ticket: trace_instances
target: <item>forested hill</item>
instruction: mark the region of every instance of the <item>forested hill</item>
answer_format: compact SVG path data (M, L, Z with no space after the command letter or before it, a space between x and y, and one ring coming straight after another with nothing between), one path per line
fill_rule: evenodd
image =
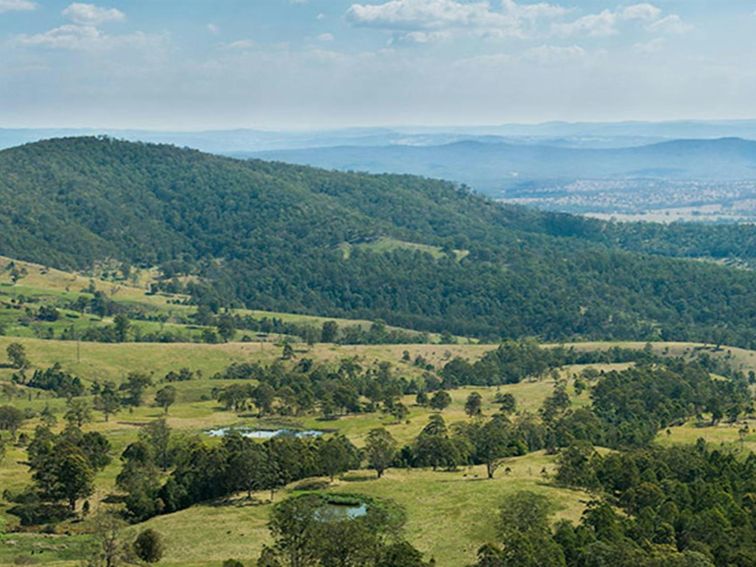
M756 274L700 263L632 253L616 248L624 243L645 251L648 240L617 233L614 225L495 204L448 183L409 176L339 173L263 161L240 161L177 148L92 138L70 138L40 142L0 152L0 254L65 268L86 268L99 259L113 258L132 263L163 266L167 274L197 273L205 283L190 287L197 301L331 315L380 318L396 325L490 337L534 335L549 340L578 337L712 340L752 347L756 345ZM665 234L654 234L661 252L675 254L680 250Z

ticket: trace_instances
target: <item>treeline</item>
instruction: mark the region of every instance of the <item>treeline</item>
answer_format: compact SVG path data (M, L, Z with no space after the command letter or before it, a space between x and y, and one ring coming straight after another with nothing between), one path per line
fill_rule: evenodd
M202 280L188 284L194 302L336 317L381 320L398 327L494 339L537 336L544 340L591 339L678 340L753 346L755 273L626 252L613 239L592 241L570 225L571 218L501 206L448 183L408 176L339 173L276 163L240 161L169 147L90 138L43 141L0 153L0 196L7 207L0 215L0 253L55 266L85 268L106 257L145 267L173 263ZM346 259L338 246L383 236L448 251L440 257L407 248L381 252L355 247ZM468 251L461 260L452 250Z
M344 344L424 344L430 342L429 334L388 328L383 321L376 321L366 326L355 324L341 326L335 321L326 321L319 325L311 323L297 323L274 317L254 317L248 314L241 315L227 310L221 312L217 302L210 305L200 303L196 313L191 316L191 320L196 324L217 329L217 335L222 340L229 340L238 331L242 332L249 331L262 334L277 334L298 337L309 344L318 342ZM244 335L242 340L250 340L249 335ZM447 337L447 342L453 342L453 337Z
M562 454L556 478L559 483L591 490L598 497L590 502L577 526L564 519L551 528L547 519L553 506L543 497L530 493L521 493L507 498L500 511L499 543L485 545L479 549L476 567L578 567L598 565L625 567L749 567L756 561L756 527L754 520L754 495L756 488L756 460L751 452L746 458L727 450L711 448L701 440L694 446L682 446L664 449L656 447L600 456L587 446L574 446Z
M654 354L649 343L643 350L623 348L616 346L603 350L578 351L572 347L568 348L563 347L545 348L532 340L505 341L496 349L488 352L478 361L471 363L465 359L458 357L446 364L440 372L444 388L454 388L459 386L472 385L487 386L518 383L526 378L540 379L549 371L566 365L634 362L645 363L664 360L659 356Z
M268 366L257 363L233 363L221 373L214 375L213 379L256 380L256 385L235 384L230 386L214 389L214 396L228 409L240 412L256 408L259 414L299 415L311 411L318 411L327 418L349 413L373 412L380 408L399 416L406 415L408 409L398 400L401 396L439 387L439 381L431 374L426 375L427 380L409 379L395 374L390 363L384 362L364 368L356 358L344 358L337 365L325 364L315 364L312 359L302 358L292 365L287 365L282 360Z
M555 236L575 238L629 251L670 257L741 261L752 268L756 259L756 225L747 223L723 223L719 224L686 222L664 223L603 221L582 216L556 212L548 213L522 208L520 212L522 219L517 226L523 230L541 232Z

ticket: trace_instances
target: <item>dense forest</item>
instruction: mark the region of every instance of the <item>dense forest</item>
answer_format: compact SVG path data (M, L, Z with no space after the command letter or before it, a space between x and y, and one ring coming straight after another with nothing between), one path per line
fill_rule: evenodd
M618 338L711 341L752 347L756 300L756 273L702 263L665 258L661 255L753 259L754 227L695 228L617 225L499 205L449 183L408 176L339 173L283 164L228 159L185 149L94 138L72 138L42 142L0 152L0 253L57 267L84 269L109 258L137 265L161 265L166 276L199 275L186 289L197 302L215 307L243 305L262 309L379 319L398 326L489 338L535 336L548 340L571 338ZM396 245L386 250L369 246L379 238L390 238Z

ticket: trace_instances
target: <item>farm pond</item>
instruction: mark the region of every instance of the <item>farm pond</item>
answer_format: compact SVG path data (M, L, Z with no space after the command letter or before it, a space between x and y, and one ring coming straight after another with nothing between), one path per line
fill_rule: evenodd
M324 434L324 431L314 430L299 430L280 428L282 429L265 429L249 427L225 427L206 431L210 437L223 437L233 431L239 433L244 437L256 439L270 439L275 437L288 435L300 438L309 437L318 437Z

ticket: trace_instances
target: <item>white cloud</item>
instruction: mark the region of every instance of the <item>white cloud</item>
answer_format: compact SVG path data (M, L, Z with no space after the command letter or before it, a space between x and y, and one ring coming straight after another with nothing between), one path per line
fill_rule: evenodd
M76 24L96 26L108 22L121 21L125 19L125 14L119 10L114 8L105 8L93 4L81 3L73 3L63 10L62 14L68 18Z
M411 32L408 32L391 40L390 44L399 43L407 43L424 44L436 42L449 39L452 37L452 33L447 31L415 31Z
M99 26L104 23L123 21L126 17L124 13L114 8L107 8L85 3L73 3L63 10L62 15L73 22L65 24L40 33L32 34L21 34L16 36L11 43L18 46L35 47L81 51L98 51L124 47L157 47L165 43L166 37L161 35L149 35L138 31L126 34L108 34L101 30Z
M543 45L526 50L522 59L534 61L541 64L560 64L584 59L587 54L585 50L581 47L576 45L570 46L564 46Z
M646 3L638 4L626 7L621 13L621 18L629 20L657 21L661 16L662 10L656 6Z
M618 18L617 14L608 10L605 10L600 13L583 16L572 22L555 24L552 28L557 35L570 36L580 35L595 36L609 36L617 33L616 25Z
M54 48L79 49L85 45L90 45L102 41L103 36L99 30L92 26L84 26L67 24L42 33L29 35L22 35L18 37L18 43L22 45L35 46L45 46Z
M216 35L220 32L220 30L219 26L213 23L207 23L206 28L211 34Z
M28 35L24 34L15 37L15 44L23 46L38 46L56 49L83 50L89 51L104 50L127 46L137 47L156 46L162 42L163 38L159 36L150 36L141 32L119 35L110 35L103 32L94 26L86 25L66 24L41 33Z
M676 14L663 15L663 11L657 6L647 3L639 3L614 11L606 9L597 14L589 14L571 22L557 23L552 26L552 30L558 35L565 36L585 35L595 37L617 35L620 31L620 25L635 22L644 22L646 31L657 32L682 33L692 28Z
M486 1L464 2L460 0L390 0L377 4L352 4L345 17L355 26L370 27L391 32L395 39L423 43L452 36L467 36L500 38L541 39L556 36L566 37L577 36L600 37L612 36L619 33L621 24L629 25L633 22L644 25L649 32L675 31L683 29L684 25L678 15L664 15L662 9L650 3L638 3L614 10L606 9L600 12L583 15L572 20L568 19L572 10L558 4L543 2L531 4L519 3L514 0L502 0L496 4Z
M503 35L516 36L522 33L521 28L525 20L556 17L566 13L565 8L545 3L526 5L520 5L512 0L503 0L500 10L495 9L487 2L464 3L456 0L391 0L382 4L352 4L347 13L347 19L355 25L408 32L459 29L493 31Z
M320 41L326 42L330 42L334 40L335 39L333 34L329 33L323 33L319 35L318 35L317 39Z
M0 13L15 11L29 11L37 9L37 4L29 0L0 0Z

